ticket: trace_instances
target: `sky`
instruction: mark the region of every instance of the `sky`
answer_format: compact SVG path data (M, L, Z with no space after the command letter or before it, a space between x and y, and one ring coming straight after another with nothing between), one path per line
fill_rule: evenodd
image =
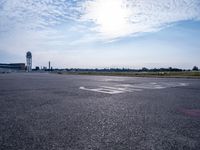
M137 68L146 67L150 68L173 67L190 69L195 65L200 67L200 0L0 0L0 63L26 63L25 55L27 51L32 51L33 67L38 66L48 66L48 61L51 61L53 68L112 68Z

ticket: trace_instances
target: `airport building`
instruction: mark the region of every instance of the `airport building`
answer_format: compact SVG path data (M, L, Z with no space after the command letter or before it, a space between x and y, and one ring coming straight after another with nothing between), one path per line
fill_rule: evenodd
M26 70L27 72L31 72L32 70L32 55L30 51L29 50L26 54L26 64L24 63L9 63L11 64L4 63L0 63L0 73L4 73L13 72L25 71Z
M32 55L30 51L29 50L26 54L26 58L27 66L26 65L27 69L27 72L31 72L32 70Z
M8 64L0 63L0 72L6 72L21 71L25 71L26 67L25 68L25 63L12 63Z

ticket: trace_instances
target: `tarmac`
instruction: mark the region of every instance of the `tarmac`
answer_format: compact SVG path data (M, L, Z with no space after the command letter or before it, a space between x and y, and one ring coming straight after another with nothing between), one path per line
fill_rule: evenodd
M200 79L168 78L152 78L130 77L97 76L75 75L62 75L46 73L11 73L9 74L0 74L0 149L3 150L176 150L196 150L200 149Z

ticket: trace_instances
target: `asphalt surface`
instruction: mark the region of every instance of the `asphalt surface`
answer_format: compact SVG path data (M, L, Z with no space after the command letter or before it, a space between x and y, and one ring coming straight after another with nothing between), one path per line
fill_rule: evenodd
M3 150L101 150L164 150L186 149L196 150L200 149L200 80L196 79L156 78L113 77L101 76L86 76L62 75L42 73L13 73L11 74L0 74L0 149Z

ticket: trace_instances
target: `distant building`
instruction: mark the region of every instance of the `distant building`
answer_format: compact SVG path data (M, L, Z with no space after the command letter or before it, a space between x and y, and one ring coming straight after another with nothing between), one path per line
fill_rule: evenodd
M47 67L43 66L42 70L47 70Z
M20 71L24 71L25 69L25 63L14 63L6 64L0 63L0 72L5 72Z
M49 62L49 71L51 69L50 60Z
M26 54L27 70L27 72L33 71L32 70L32 55L30 51L29 50Z
M36 72L38 70L40 70L39 66L36 66L35 68Z

